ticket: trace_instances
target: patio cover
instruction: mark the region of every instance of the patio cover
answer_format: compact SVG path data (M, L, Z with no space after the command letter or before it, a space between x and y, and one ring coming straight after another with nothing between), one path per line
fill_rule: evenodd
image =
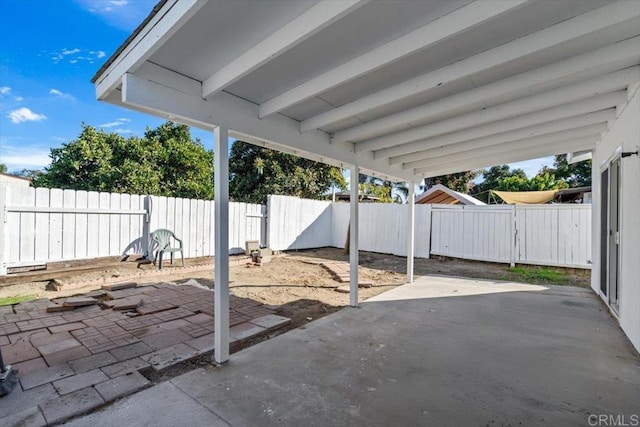
M502 200L508 204L544 204L554 199L557 190L537 191L514 192L491 190L491 192L499 196Z
M227 224L228 218L228 136L345 168L355 177L359 172L394 181L421 182L423 178L557 154L592 151L640 82L640 1L569 0L543 1L526 0L368 1L355 0L285 1L272 0L248 1L162 0L129 39L110 57L93 79L99 100L216 132L216 205L216 323L216 360L226 360L225 343L224 297L228 294ZM357 304L358 217L357 188L354 184L351 199L351 305ZM413 194L409 194L408 273L411 281L413 245Z

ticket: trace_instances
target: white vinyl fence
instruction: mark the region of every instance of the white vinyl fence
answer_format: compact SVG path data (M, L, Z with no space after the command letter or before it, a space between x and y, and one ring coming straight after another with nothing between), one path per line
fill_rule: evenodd
M161 228L171 229L183 242L186 258L214 255L213 201L135 195L24 187L1 184L0 189L0 275L13 267L44 265L49 262L146 253L148 249L149 232ZM477 206L415 205L415 256L428 258L430 254L485 261L584 268L590 268L591 246L591 205ZM246 240L257 240L275 250L285 250L327 247L344 247L350 215L349 204L269 195L268 206L242 203L230 203L229 223L230 253L243 253ZM360 250L406 256L407 205L363 203L359 208L359 246Z
M362 203L359 207L359 250L402 256L407 256L407 226L408 216L407 205L371 203ZM414 252L416 257L429 258L430 213L431 205L415 205L415 227ZM350 211L348 203L334 203L332 210L332 246L339 247L344 247L346 239L349 222Z
M501 205L479 206L415 205L415 256L428 258L430 254L459 258L512 264L516 263L581 268L590 268L591 248L591 205L539 205L523 206ZM269 196L269 244L273 250L285 250L323 247L327 246L344 247L346 239L350 213L349 204L307 200L283 196ZM363 203L359 207L359 249L367 251L406 256L407 205Z
M431 254L485 261L582 268L590 268L591 252L591 205L563 204L552 205L448 206L434 206L432 213L432 225Z
M214 254L213 235L213 201L108 193L26 187L1 184L0 189L0 274L6 274L7 270L13 267L42 265L51 262L131 254L144 254L147 250L149 233L159 228L171 229L183 242L185 257L209 256ZM266 210L265 206L242 203L230 203L230 253L244 252L245 240L258 240L266 245Z

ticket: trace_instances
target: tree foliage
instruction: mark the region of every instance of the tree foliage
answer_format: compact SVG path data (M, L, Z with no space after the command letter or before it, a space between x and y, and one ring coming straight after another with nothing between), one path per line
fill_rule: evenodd
M341 169L321 163L257 146L241 141L236 141L232 146L229 163L230 175L229 189L231 198L236 201L255 203L265 203L268 195L287 195L313 199L319 199L324 198L328 190L334 185L343 191L347 186Z
M498 165L482 171L483 181L476 185L472 194L481 201L488 202L490 198L490 190L509 191L540 191L560 189L568 187L567 183L555 176L552 170L543 168L538 174L531 178L528 178L522 169L512 169L507 165Z
M473 180L480 175L480 171L465 171L446 175L428 178L425 178L423 188L426 190L437 184L441 184L455 191L468 194L474 186Z
M77 139L51 150L51 165L34 178L34 186L40 186L95 191L117 192L191 198L213 198L213 153L206 150L199 140L192 140L188 126L167 122L154 129L148 128L142 138L134 136L126 138L116 133L108 133L83 124L81 133Z
M404 203L408 195L408 188L404 182L394 182L375 177L368 176L360 173L358 178L359 186L359 193L362 195L370 195L379 198L379 201L385 203Z
M554 174L556 178L560 179L567 183L569 187L573 188L578 187L591 186L592 159L587 160L568 165L566 155L555 155L554 165L552 168L548 167L544 167L541 171L541 173L546 172Z
M478 199L487 203L489 202L490 194L490 190L495 189L499 189L503 181L509 178L513 178L512 181L523 180L527 180L527 177L525 173L522 169L510 169L509 165L502 165L492 166L491 168L479 171L482 175L483 180L473 188L472 195Z
M4 163L0 163L0 173L7 173L8 168L7 167Z

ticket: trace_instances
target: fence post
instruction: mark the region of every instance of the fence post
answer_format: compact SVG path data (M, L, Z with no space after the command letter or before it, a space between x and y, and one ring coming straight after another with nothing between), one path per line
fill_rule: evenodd
M5 247L7 242L6 235L6 213L5 209L6 199L6 184L0 184L0 275L7 275L7 270L5 264Z
M517 236L517 231L516 220L517 216L516 213L517 206L513 204L511 211L511 236L512 242L511 240L510 261L510 267L515 267L516 254Z
M144 257L148 259L148 260L152 260L151 250L150 243L150 226L152 211L152 201L151 196L148 195L144 197L144 209L146 213L143 218L143 225L142 246L144 249Z
M260 238L261 242L260 244L264 247L269 247L267 236L268 224L268 209L266 205L261 205L261 215L262 215L260 223Z
M430 204L426 204L427 211L425 220L428 221L428 225L426 228L427 232L426 239L427 248L426 253L426 259L430 259L431 242L432 226L432 205Z

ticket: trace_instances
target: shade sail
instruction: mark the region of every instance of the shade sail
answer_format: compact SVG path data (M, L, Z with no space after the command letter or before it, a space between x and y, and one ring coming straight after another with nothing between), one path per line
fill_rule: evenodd
M553 200L557 190L539 191L516 192L500 191L492 190L492 193L497 195L508 204L543 204Z

